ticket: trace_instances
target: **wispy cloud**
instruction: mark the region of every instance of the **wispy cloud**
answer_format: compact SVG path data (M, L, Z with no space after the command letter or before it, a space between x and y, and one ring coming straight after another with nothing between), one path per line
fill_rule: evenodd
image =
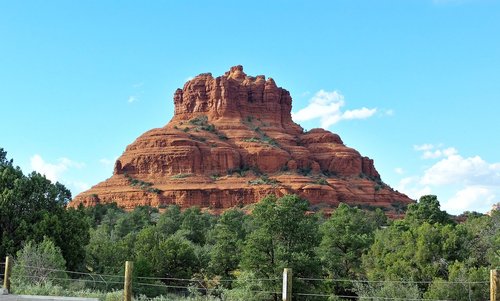
M363 107L359 109L349 110L342 111L342 108L345 104L344 96L337 91L328 92L324 90L320 90L309 100L309 104L304 108L295 113L292 113L292 118L296 121L307 121L317 119L319 120L322 127L326 128L343 120L364 119L371 117L377 112L377 108L369 108Z
M434 145L432 144L424 144L420 145L415 145L413 146L414 150L419 151L428 151L433 149L434 147Z
M69 169L73 167L79 169L84 167L85 165L84 163L76 162L64 157L57 160L57 163L49 163L44 160L40 155L36 154L30 158L31 168L36 171L46 176L50 180L54 182L59 181L62 174Z
M132 96L129 96L127 101L128 103L132 103L138 101L138 97L134 95L130 95Z
M30 164L32 169L43 175L48 179L53 182L58 182L62 183L71 190L73 195L75 195L81 192L90 188L90 186L88 183L77 180L72 180L67 178L67 173L72 169L81 169L85 167L85 163L74 161L65 157L57 159L55 163L51 163L44 160L41 155L35 153L30 159Z
M493 204L500 201L500 163L491 163L486 161L479 156L464 157L460 155L457 149L453 147L437 147L431 144L415 145L414 150L421 152L421 158L428 160L436 160L433 164L423 169L421 174L403 178L397 186L398 190L408 194L411 197L417 199L424 194L430 193L434 191L448 191L452 193L447 199L441 199L442 207L452 213L457 214L467 210L474 210L484 212L488 211Z

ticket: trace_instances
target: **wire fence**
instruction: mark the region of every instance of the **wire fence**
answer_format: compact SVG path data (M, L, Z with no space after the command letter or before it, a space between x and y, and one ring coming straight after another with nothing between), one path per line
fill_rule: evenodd
M294 300L362 300L389 300L428 301L485 300L477 296L486 296L489 292L490 281L448 281L442 280L426 281L392 280L342 279L295 277L293 282L297 282L293 292ZM241 289L248 294L256 294L273 299L282 294L282 278L199 278L133 276L132 287L134 294L141 295L143 301L152 300L158 296L172 294L177 296L186 297L193 295L215 298L209 300L232 300L224 297L231 289ZM81 289L94 289L104 292L117 292L124 288L125 275L105 273L93 273L24 265L13 263L17 268L24 269L24 273L13 275L15 281L40 285L48 282L65 287L77 287ZM448 298L425 298L421 291L418 297L401 296L397 294L389 296L380 293L384 287L391 285L401 290L411 286L417 287L422 286L429 287L437 284L443 286L447 289L460 288L463 295L460 299ZM5 274L4 269L6 263L0 263L0 279L4 278ZM121 268L112 267L113 271Z

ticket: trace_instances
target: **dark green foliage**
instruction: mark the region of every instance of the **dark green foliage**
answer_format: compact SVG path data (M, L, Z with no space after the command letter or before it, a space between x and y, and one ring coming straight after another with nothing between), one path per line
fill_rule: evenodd
M301 167L297 168L297 172L302 175L305 176L311 175L310 174L312 170L312 168L308 166L309 167Z
M265 198L255 206L252 215L252 231L247 237L243 251L241 265L243 269L250 272L258 278L273 278L280 277L285 267L292 268L296 278L312 277L320 272L319 260L315 254L315 249L320 240L316 216L306 214L309 206L308 202L294 195L289 195L279 198L272 195ZM265 284L267 290L279 291L280 284L269 282ZM303 282L296 280L294 284L296 288L305 292L307 287Z
M208 267L211 274L221 276L224 278L233 278L232 272L236 270L240 262L242 248L247 232L244 226L245 213L237 209L232 209L223 213L209 234L209 242L212 246L210 253L210 259ZM229 283L222 283L227 285Z
M192 174L188 173L179 173L179 174L171 176L171 179L181 179L192 176Z
M193 118L194 119L189 120L189 122L190 124L199 126L203 126L207 125L208 119L208 117L204 115Z
M361 260L361 256L368 251L374 240L374 231L378 228L381 221L373 218L366 212L354 207L341 203L328 220L320 226L321 232L323 237L319 251L324 266L332 278L343 278L356 279L362 275Z
M236 169L231 169L227 170L227 174L229 175L233 175L235 172L239 177L243 177L247 175L246 174L250 169L251 168L247 166L243 166L243 167Z
M76 269L82 264L81 260L84 255L84 247L89 238L89 225L82 210L66 210L65 206L71 198L71 192L59 183L53 183L41 175L35 172L25 176L19 167L14 167L13 161L6 158L6 152L0 147L0 258L9 255L15 255L27 241L41 242L45 236L53 240L56 246L60 248L65 259L67 268Z
M252 142L259 143L261 140L259 138L255 137L250 137L252 138L246 138L242 139L242 141L247 142Z
M324 178L319 178L314 181L315 184L324 185L329 185L326 179Z
M248 184L253 185L271 185L275 186L279 184L280 183L278 180L267 177L269 176L265 174L261 176L261 177L254 180L252 180L248 181Z
M194 243L201 245L205 244L206 236L206 229L210 228L212 222L212 218L209 214L201 212L200 208L196 207L190 207L181 213L181 219L182 221L180 225L179 231L181 231L186 238Z
M464 223L456 224L440 207L436 196L423 196L418 203L409 206L407 216L401 220L388 222L381 209L366 206L360 209L342 204L327 218L319 214L310 214L308 202L294 195L287 195L281 198L271 195L254 205L251 215L236 209L228 210L218 217L194 207L181 211L177 205L169 205L161 215L157 209L144 206L127 212L112 204L100 204L90 208L66 209L66 204L71 197L69 191L59 183L54 184L35 172L25 177L0 148L0 256L18 254L19 262L38 258L42 262L56 262L50 267L105 274L122 275L125 260L134 260L134 277L146 277L203 279L195 285L211 286L211 294L231 300L279 300L279 294L268 293L280 291L283 268L292 268L294 275L293 292L329 294L334 293L365 298L383 298L461 300L483 300L487 297L488 269L500 266L500 212L496 211L490 216L470 213ZM134 287L137 293L152 296L165 292L164 287ZM279 184L263 174L253 184ZM392 280L382 283L351 282L336 281L341 279L362 280ZM243 175L252 168L242 167L228 172ZM103 289L120 289L124 285L108 283ZM136 180L133 185L153 189L148 183ZM295 295L293 300L320 300L300 295ZM180 285L173 280L165 279L160 283L168 285ZM142 282L158 285L160 282L141 278ZM309 281L301 278L319 278L325 281ZM395 203L394 208L405 209L403 205ZM177 293L188 293L187 289L179 289ZM316 204L316 210L322 209L322 204ZM253 173L258 175L259 171L254 167ZM190 174L181 174L177 178L182 178Z
M126 177L129 182L130 186L134 187L138 187L142 190L148 192L159 194L163 191L157 188L150 187L154 185L154 184L150 182L148 182L138 179L132 177L126 173L123 175Z
M218 132L217 135L220 140L228 140L228 137L222 133Z
M61 252L61 249L55 245L53 241L46 237L39 243L36 243L32 241L27 242L23 248L17 252L16 257L17 260L14 266L12 274L14 285L22 283L27 283L31 284L42 283L46 281L50 281L54 283L60 283L67 278L67 274L63 271L66 267L66 263Z
M432 224L436 223L447 224L453 223L453 221L445 211L441 211L439 202L436 195L426 195L421 197L418 203L410 204L406 213L406 220L413 223L418 223L427 222Z

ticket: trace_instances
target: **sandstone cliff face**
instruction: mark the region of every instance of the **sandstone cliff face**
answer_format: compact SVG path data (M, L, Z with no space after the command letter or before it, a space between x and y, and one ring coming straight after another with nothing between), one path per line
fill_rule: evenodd
M382 182L372 160L362 156L355 150L346 146L338 135L322 129L316 129L306 132L291 119L292 99L288 91L277 86L273 79L262 76L251 77L246 75L241 66L234 66L222 76L214 78L208 73L200 75L189 81L174 93L175 115L166 126L146 132L129 145L116 162L113 177L76 196L70 205L92 205L102 202L115 202L128 209L138 205L148 205L161 207L175 203L183 207L198 206L216 211L235 206L243 206L255 203L271 192L278 195L295 193L309 200L314 208L332 209L342 202L370 207L380 207L393 215L398 214L404 206L412 202L407 196L393 190Z

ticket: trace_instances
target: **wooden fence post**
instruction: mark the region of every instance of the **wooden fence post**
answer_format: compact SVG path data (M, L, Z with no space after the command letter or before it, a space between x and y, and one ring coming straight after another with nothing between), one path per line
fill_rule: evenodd
M282 296L282 300L285 301L291 301L292 299L292 269L290 268L285 268L283 272L283 277Z
M12 260L10 256L7 256L6 259L5 263L4 278L3 288L9 293L10 291L10 280L12 265Z
M500 275L499 270L490 270L490 301L500 301Z
M131 301L132 299L132 276L133 262L131 261L126 261L125 266L125 271L124 290L124 301Z

